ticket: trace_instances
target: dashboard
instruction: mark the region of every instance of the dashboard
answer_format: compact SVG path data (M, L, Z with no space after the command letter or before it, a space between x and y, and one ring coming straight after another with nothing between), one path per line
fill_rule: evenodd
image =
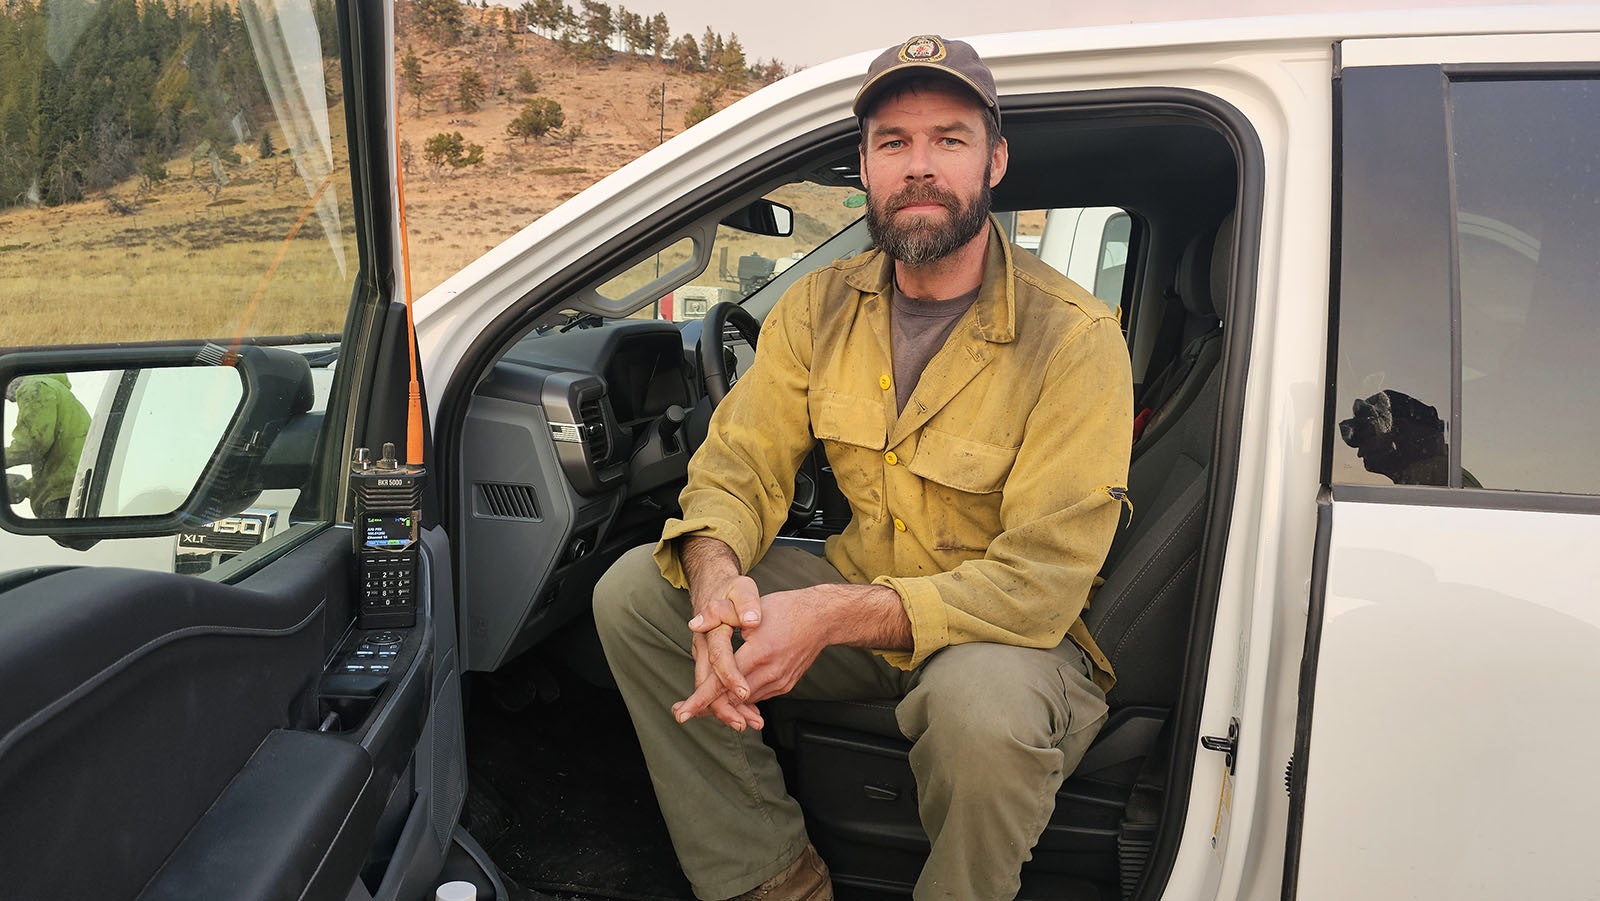
M467 670L493 670L588 610L594 580L624 549L655 539L685 480L692 444L684 424L699 405L692 351L700 329L657 320L619 319L576 327L564 332L530 334L506 351L474 390L464 428L462 465L456 468L462 597L473 599L461 643Z

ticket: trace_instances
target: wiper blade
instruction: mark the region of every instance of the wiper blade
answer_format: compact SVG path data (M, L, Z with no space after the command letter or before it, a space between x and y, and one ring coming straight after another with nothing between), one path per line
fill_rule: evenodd
M599 327L604 324L604 318L596 314L584 312L580 312L573 315L567 322L560 326L559 331L564 333L576 328L586 328Z

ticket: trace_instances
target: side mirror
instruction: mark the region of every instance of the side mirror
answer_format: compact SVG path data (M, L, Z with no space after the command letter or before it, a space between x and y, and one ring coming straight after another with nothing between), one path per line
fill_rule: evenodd
M753 234L770 237L789 237L793 234L794 216L792 208L765 198L761 198L723 217L721 224L728 227Z
M0 527L17 534L48 535L63 545L84 550L103 538L164 536L241 511L261 493L267 452L288 423L310 411L315 400L310 364L304 355L280 348L247 346L231 350L209 346L67 349L19 352L0 357L0 383L7 401L0 409L0 433L6 438L0 457L6 476L6 492L0 499Z

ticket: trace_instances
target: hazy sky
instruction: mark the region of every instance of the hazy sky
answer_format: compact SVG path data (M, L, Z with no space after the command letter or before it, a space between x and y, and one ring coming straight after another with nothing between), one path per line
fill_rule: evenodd
M857 51L881 49L919 32L952 36L1061 27L1206 18L1412 7L1449 7L1509 5L1505 0L1097 0L1033 0L1027 2L984 0L776 0L631 0L620 5L639 13L665 12L674 35L690 32L697 36L709 25L720 34L737 33L750 59L775 57L789 65L813 65Z

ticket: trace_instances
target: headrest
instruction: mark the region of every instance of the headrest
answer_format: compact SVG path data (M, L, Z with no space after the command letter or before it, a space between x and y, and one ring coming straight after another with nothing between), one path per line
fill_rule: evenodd
M1233 279L1233 258L1236 216L1231 211L1218 226L1213 244L1210 265L1209 290L1212 310L1226 310L1230 298Z
M1234 215L1230 213L1217 227L1200 232L1187 245L1179 261L1174 287L1186 310L1193 316L1213 319L1219 318L1216 309L1226 303L1231 283L1231 271Z
M1216 318L1211 303L1210 269L1215 231L1207 230L1192 238L1179 260L1174 289L1191 317Z

